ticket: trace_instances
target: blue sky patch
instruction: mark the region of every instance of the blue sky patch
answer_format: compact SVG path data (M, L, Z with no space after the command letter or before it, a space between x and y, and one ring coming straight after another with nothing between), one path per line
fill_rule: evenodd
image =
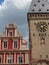
M2 4L4 1L5 0L0 0L0 4Z

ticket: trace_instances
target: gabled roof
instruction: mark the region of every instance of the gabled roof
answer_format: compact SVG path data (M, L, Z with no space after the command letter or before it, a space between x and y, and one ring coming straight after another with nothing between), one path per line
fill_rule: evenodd
M12 24L8 24L5 28L5 30L8 29L13 29L13 27L16 31L15 32L15 36L11 36L14 37L22 37L21 33L18 32L17 29L16 25ZM6 31L1 34L0 32L0 37L11 37L6 35Z
M48 0L32 0L30 8L28 13L49 13L49 4Z

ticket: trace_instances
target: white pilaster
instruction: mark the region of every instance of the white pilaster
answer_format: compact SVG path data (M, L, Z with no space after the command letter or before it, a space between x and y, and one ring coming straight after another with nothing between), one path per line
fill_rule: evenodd
M4 65L5 63L5 53L4 55Z
M16 53L14 53L14 64L16 64Z

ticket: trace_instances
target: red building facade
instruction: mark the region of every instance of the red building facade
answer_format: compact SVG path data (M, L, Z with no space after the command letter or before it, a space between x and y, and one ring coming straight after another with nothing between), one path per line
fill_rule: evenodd
M17 31L17 27L15 25L11 24L10 24L8 25L7 25L5 29L5 33L1 34L3 35L0 34L0 65L10 65L8 64L13 65L29 65L29 50L27 44L27 43L23 38L19 32Z

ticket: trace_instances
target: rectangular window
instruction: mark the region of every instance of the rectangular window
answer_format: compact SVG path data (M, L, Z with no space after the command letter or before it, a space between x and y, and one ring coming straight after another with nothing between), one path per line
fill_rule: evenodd
M22 63L23 61L21 54L19 57L19 63Z
M7 63L10 64L12 63L12 56L10 54L7 59Z
M4 41L4 48L7 48L7 41Z
M17 48L17 41L14 41L14 48Z
M10 57L8 60L8 63L12 63Z
M12 36L12 32L9 32L9 36Z

